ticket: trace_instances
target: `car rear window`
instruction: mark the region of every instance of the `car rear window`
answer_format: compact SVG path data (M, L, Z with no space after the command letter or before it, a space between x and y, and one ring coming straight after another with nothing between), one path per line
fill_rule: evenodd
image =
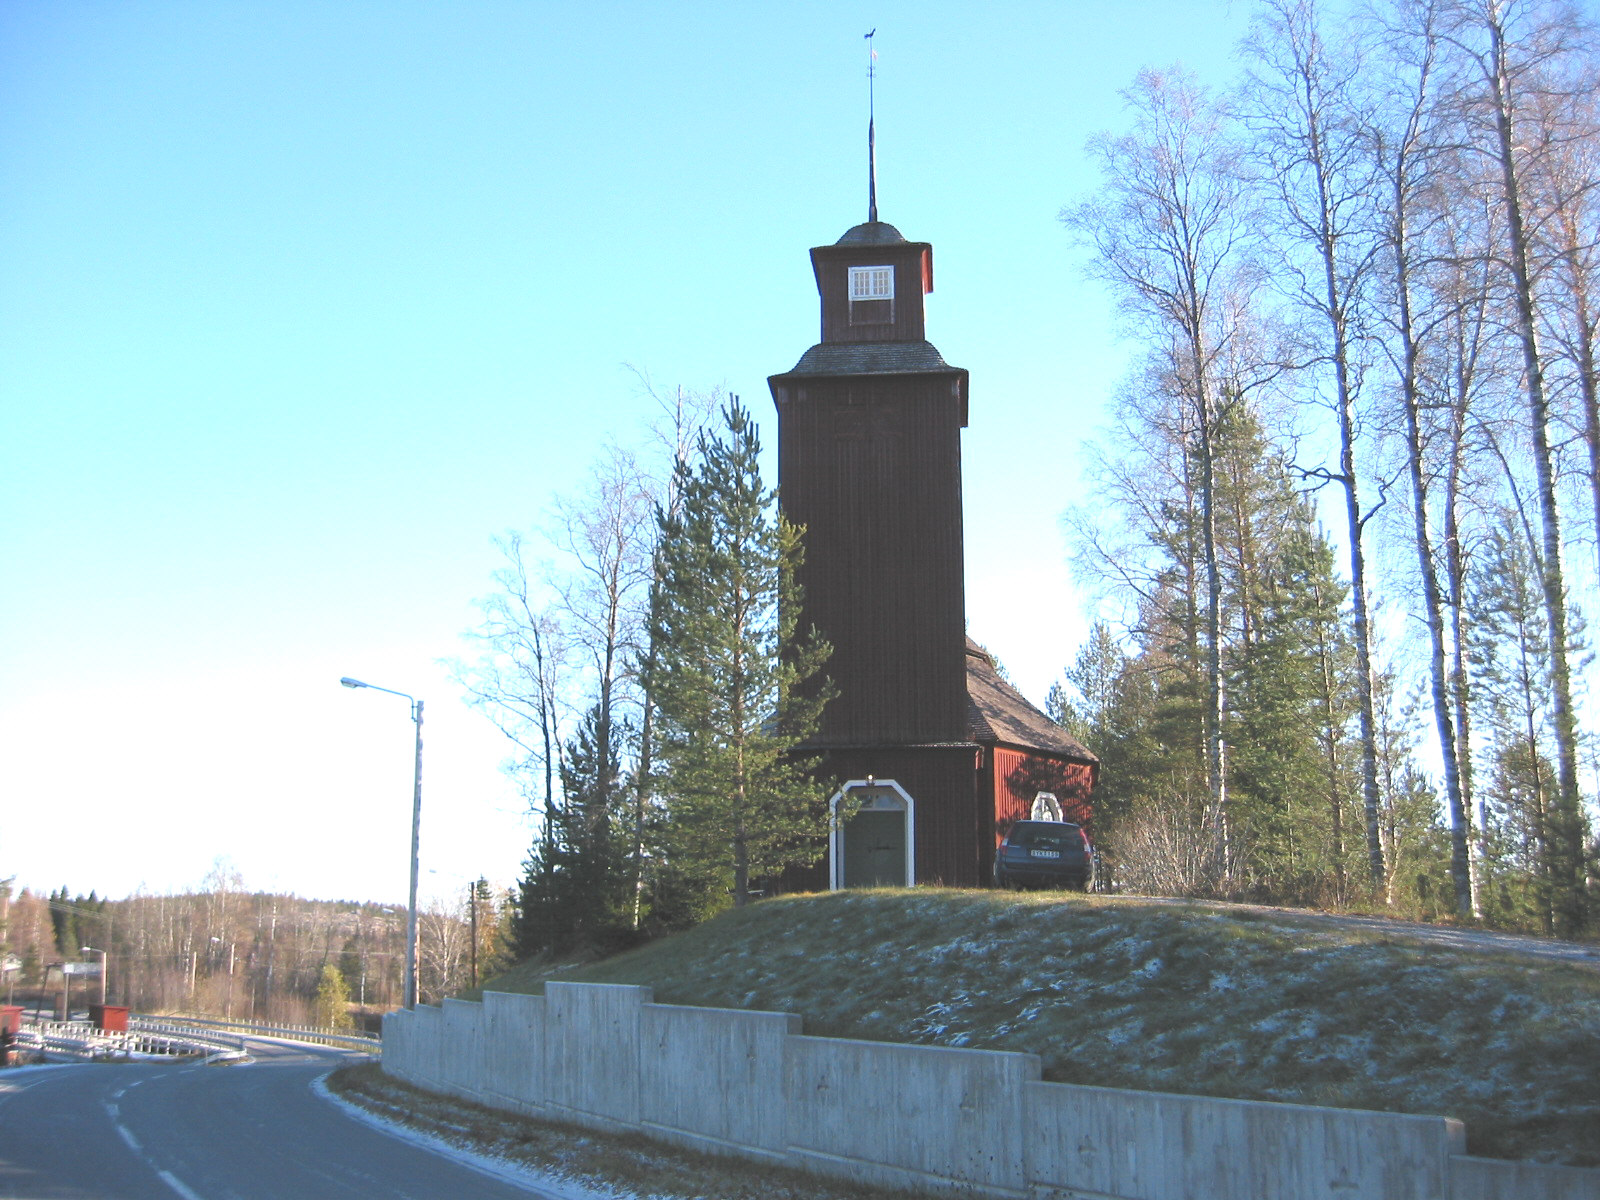
M1079 826L1062 823L1047 825L1031 825L1013 829L1008 841L1010 845L1032 849L1065 850L1081 850L1083 845Z

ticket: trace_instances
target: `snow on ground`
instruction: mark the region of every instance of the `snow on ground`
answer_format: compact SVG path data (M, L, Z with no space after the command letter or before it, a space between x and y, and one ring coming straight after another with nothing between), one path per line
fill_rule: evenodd
M541 1171L461 1146L446 1139L384 1117L338 1095L327 1088L325 1075L315 1080L314 1089L319 1096L342 1109L350 1116L389 1135L451 1159L498 1180L528 1189L542 1200L650 1200L633 1194L609 1189L601 1190L555 1174Z

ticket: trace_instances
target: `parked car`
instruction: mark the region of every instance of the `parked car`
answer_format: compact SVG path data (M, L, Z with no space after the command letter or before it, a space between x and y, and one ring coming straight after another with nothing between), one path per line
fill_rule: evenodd
M1076 823L1060 821L1021 820L1012 825L997 849L994 870L995 886L1005 888L1042 887L1068 887L1081 891L1088 891L1094 872L1093 848L1085 831Z

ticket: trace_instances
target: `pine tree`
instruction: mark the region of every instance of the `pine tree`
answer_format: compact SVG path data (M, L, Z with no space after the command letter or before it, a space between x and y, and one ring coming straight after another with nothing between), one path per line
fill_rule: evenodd
M1148 663L1133 658L1119 645L1109 626L1097 622L1063 681L1052 687L1045 711L1099 758L1100 764L1094 795L1094 833L1103 868L1112 878L1116 878L1120 847L1117 827L1136 801L1162 789L1167 765L1151 724L1158 693Z
M758 458L761 447L750 415L734 398L722 412L727 436L702 435L696 463L679 462L676 512L660 511L659 569L650 604L654 665L648 684L660 713L657 791L667 806L665 851L680 882L708 897L730 887L735 905L748 901L754 880L818 860L825 846L826 793L790 751L815 728L829 690L816 679L830 649L815 632L796 638L799 592L793 576L801 555L800 532L778 513L776 494L762 485Z
M57 893L52 893L49 898L49 909L55 941L56 952L64 959L77 959L80 955L80 948L83 943L79 937L79 910L64 885Z
M359 991L364 973L360 941L354 935L346 938L341 951L338 968L348 990Z
M1547 934L1573 914L1562 907L1571 877L1583 875L1584 863L1571 861L1571 845L1587 842L1587 830L1561 805L1548 626L1539 565L1526 530L1508 513L1485 539L1482 569L1476 573L1469 596L1478 719L1492 739L1484 807L1497 826L1494 835L1497 867L1513 863L1532 874L1528 898ZM1567 651L1574 663L1583 661L1583 625L1577 609L1568 607ZM1576 833L1569 826L1574 819L1581 825Z
M1297 521L1274 545L1270 565L1260 570L1252 640L1240 648L1236 671L1231 739L1234 749L1236 804L1245 859L1255 880L1275 897L1315 898L1320 881L1332 876L1341 890L1345 878L1346 828L1353 825L1350 767L1340 759L1355 760L1355 748L1348 745L1347 726L1354 713L1354 660L1339 610L1346 591L1333 576L1333 548L1312 527L1309 508L1301 508Z
M628 842L618 826L624 796L620 752L628 730L613 720L602 739L601 728L607 718L600 703L595 703L565 749L560 766L562 800L549 815L546 835L534 846L524 867L513 930L516 954L520 957L614 944L621 930L631 924L631 895L625 855Z

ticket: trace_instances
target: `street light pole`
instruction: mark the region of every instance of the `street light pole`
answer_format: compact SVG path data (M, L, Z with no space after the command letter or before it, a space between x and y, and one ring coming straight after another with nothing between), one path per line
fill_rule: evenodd
M411 843L404 1007L412 1010L417 1004L417 965L419 934L418 919L418 902L420 823L422 789L422 749L423 701L405 693L381 687L343 676L340 685L351 688L368 688L400 696L410 701L412 718L416 728L414 784Z
M100 977L101 981L100 990L100 1004L103 1009L107 1001L108 961L108 951L88 946L81 946L80 951L87 953L98 953L100 957Z
M233 984L235 957L236 939L229 939L228 944L230 953L229 962L229 977L225 1011L226 1019L231 1020L231 1010L233 994ZM213 935L210 940L220 948L224 939Z

